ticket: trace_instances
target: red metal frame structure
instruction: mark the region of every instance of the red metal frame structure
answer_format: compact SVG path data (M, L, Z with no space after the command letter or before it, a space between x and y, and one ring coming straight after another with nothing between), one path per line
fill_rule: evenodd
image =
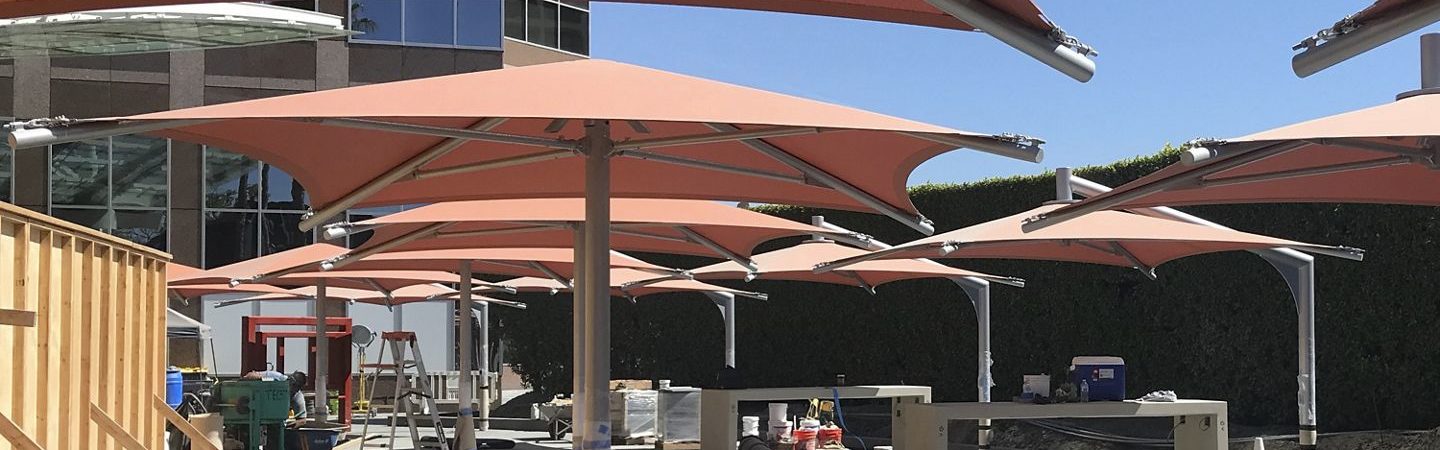
M275 371L286 372L284 339L306 339L308 343L307 374L315 374L315 333L310 330L261 331L265 326L312 327L317 323L315 317L243 316L242 324L241 373L266 370L269 343L271 339L277 339ZM350 424L352 403L351 366L350 338L352 334L352 319L345 317L326 317L326 335L330 344L329 361L330 367L348 369L330 371L326 385L338 388L339 418L341 423ZM308 381L306 388L314 389L314 377Z

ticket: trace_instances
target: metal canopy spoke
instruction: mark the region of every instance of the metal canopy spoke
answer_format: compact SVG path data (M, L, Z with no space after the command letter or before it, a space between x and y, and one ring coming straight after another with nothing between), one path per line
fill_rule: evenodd
M382 131L469 140L557 149L577 149L577 142L568 140L543 138L475 130L392 122L369 119L347 118L321 118L319 119L297 119L303 121L312 121L327 125Z
M567 288L574 288L572 280L562 276L541 262L535 261L529 261L528 264L531 268L544 274L551 279L562 284Z
M469 140L457 138L452 138L441 142L417 154L403 163L364 183L359 187L315 212L305 216L299 224L300 230L308 230L339 214L394 183L414 174L422 167L446 155L464 145ZM504 123L508 119L500 118L486 118L478 121L466 129L470 131L481 132L490 130Z
M396 248L400 246L418 239L436 235L443 229L455 223L453 222L437 222L426 225L385 242L356 251L351 252L322 264L322 269L327 271L343 267L361 259Z
M1393 157L1336 164L1247 175L1218 178L1203 179L1195 188L1226 186L1304 177L1309 176L1331 174L1409 164L1414 162L1415 157L1409 156L1397 156Z
M627 141L614 143L614 151L620 151L716 143L810 134L818 133L822 130L812 127L786 127L780 126L746 130L723 131L715 133Z
M760 139L749 139L740 141L750 148L797 170L821 184L829 187L875 210L927 235L933 234L935 230L932 222L922 216L911 213L883 201L871 194L817 167L810 163ZM718 131L736 131L740 128L727 124L708 124L709 127Z
M420 180L430 179L444 176L510 167L554 160L577 156L577 152L572 150L554 150L538 153L521 155L493 160L469 163L432 169L420 169L413 172L411 176L413 179Z
M793 175L729 165L696 159L635 150L621 151L616 156L652 161L680 166L754 177L799 184L816 185L811 183L802 175ZM822 188L829 186L817 185Z
M686 226L677 226L675 229L685 235L688 240L692 242L703 246L715 253L744 267L749 271L753 272L758 271L758 266L749 258L743 256L723 246L718 243Z

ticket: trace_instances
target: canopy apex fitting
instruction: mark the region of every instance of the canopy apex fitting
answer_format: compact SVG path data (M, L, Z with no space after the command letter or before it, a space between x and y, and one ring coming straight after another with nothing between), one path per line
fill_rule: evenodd
M1085 56L1092 57L1096 57L1100 54L1093 47L1070 35L1061 28L1057 26L1050 29L1049 38L1058 44L1065 46Z
M1039 147L1046 143L1044 139L1024 134L1009 132L997 134L989 136L993 139L1009 143L1034 147Z
M1361 28L1364 24L1356 21L1353 14L1338 21L1331 26L1317 31L1315 34L1302 40L1291 48L1296 51L1313 49L1327 41L1332 40Z

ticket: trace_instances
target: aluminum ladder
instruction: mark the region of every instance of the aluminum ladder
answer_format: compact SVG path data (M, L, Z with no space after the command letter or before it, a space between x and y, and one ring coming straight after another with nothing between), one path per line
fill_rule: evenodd
M419 349L415 333L406 331L383 332L381 336L383 342L376 364L362 364L361 369L373 368L376 378L382 372L388 370L393 371L395 378L395 386L391 405L375 405L370 402L370 415L379 410L387 410L391 412L389 438L386 448L395 448L396 423L399 411L404 411L414 449L427 449L448 450L449 446L438 414L429 375L425 368ZM422 398L438 441L421 441L411 396ZM384 363L386 347L390 348L393 360L389 363ZM362 427L362 436L368 436L369 419ZM415 374L406 374L407 369L415 369ZM413 359L406 359L406 349ZM374 389L370 390L369 396L373 399ZM411 382L410 375L414 375L415 382ZM360 448L367 448L363 442Z

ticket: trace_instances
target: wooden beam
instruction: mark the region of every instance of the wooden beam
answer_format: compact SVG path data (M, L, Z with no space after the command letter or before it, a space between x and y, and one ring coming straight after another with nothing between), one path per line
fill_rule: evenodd
M24 432L21 428L2 413L0 413L0 436L3 436L15 449L22 450L45 450L41 446L28 436Z
M204 433L175 411L159 396L152 396L152 405L169 423L173 425L192 440L191 446L192 450L221 450L208 440Z
M149 450L134 437L127 432L121 425L117 423L99 407L91 403L90 406L90 419L100 427L105 432L117 440L120 445L127 450Z
M36 313L31 311L8 309L0 309L0 325L7 325L23 327L36 327Z

